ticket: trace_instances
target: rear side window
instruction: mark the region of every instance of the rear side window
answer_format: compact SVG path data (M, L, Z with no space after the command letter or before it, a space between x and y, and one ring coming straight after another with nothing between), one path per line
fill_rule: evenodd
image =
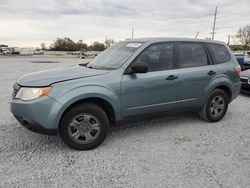
M231 57L228 51L225 47L224 45L216 44L208 43L207 45L210 50L212 53L214 57L217 64L222 63L226 63L224 62L230 61Z
M200 66L204 66L209 64L209 59L202 43L192 43L186 42L184 43L179 43L179 65L181 68L194 67Z

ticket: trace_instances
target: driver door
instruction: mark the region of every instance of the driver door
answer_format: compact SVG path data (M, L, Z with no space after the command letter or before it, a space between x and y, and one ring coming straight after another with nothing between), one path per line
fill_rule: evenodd
M167 111L174 110L176 109L176 105L178 82L177 70L174 69L175 65L174 49L174 43L168 42L164 43L159 43L153 44L148 47L140 54L137 57L131 65L142 62L148 65L148 73L142 73L124 74L122 78L121 89L121 111L123 117L146 114Z

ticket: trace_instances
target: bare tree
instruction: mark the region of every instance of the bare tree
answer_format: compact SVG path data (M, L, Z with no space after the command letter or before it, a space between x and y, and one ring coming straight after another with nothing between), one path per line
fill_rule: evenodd
M46 46L45 43L41 43L41 46L42 50L46 50Z
M250 25L245 26L244 28L240 28L237 32L237 35L236 36L242 44L244 46L249 46L250 44Z
M106 48L110 47L111 46L115 43L115 40L113 39L106 39L104 43L105 43Z

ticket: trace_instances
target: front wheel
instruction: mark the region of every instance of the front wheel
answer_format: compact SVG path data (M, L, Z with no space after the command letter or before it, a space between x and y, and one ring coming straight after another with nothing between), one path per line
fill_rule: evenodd
M105 139L108 133L109 127L109 120L104 110L98 106L94 104L90 103L83 103L85 104L78 105L72 108L63 115L60 125L59 129L60 135L65 144L74 149L81 150L87 150L92 149L96 147L102 143Z
M206 102L203 107L202 111L200 113L200 117L205 120L211 122L217 122L221 120L223 118L227 111L229 102L228 96L223 90L219 89L216 89L210 93Z

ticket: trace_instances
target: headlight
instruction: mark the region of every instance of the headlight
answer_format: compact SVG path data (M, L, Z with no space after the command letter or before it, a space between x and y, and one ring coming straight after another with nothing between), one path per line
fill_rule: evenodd
M51 91L52 87L34 88L22 87L17 93L15 98L17 98L25 101L32 100L45 95L50 92L50 89Z

